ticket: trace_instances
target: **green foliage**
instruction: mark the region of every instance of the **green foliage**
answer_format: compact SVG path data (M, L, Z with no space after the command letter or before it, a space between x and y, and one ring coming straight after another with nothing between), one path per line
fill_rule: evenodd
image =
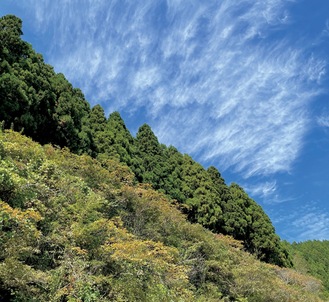
M300 274L292 270L262 263L243 251L241 243L230 237L215 235L198 224L191 224L177 208L177 204L162 193L154 191L147 185L134 184L133 175L128 168L113 160L107 159L100 162L86 155L79 156L71 153L66 149L57 149L49 145L42 147L31 140L13 131L0 132L2 159L0 163L3 187L8 188L9 194L4 190L0 192L0 300L9 301L296 301L320 301L321 284L317 280Z
M0 18L0 55L3 59L0 61L1 63L5 60L11 63L18 60L25 55L26 51L26 44L19 38L22 34L22 21L17 17L13 15L7 15Z
M22 23L19 18L9 15L0 18L0 100L0 120L5 122L4 126L8 129L12 125L15 130L22 131L27 135L42 143L52 143L62 146L67 146L75 153L91 152L92 144L88 121L90 108L80 90L72 87L62 74L55 74L52 67L44 63L42 56L36 53L29 44L20 39Z
M236 184L232 184L229 188L232 199L228 200L224 207L224 232L232 235L236 238L243 241L246 249L260 259L264 261L282 266L291 267L292 263L288 252L282 244L279 238L276 234L273 226L268 216L264 212L261 207L246 194L241 187Z
M134 172L138 171L140 163L136 157L136 149L134 139L131 135L129 131L126 127L123 120L118 112L113 112L109 117L106 130L109 137L110 144L106 146L104 152L108 154L111 158L117 158L121 162L127 164Z
M105 153L106 147L106 146L110 144L107 138L105 133L106 125L106 121L105 114L103 108L99 105L95 105L91 110L89 115L89 119L90 131L93 139L93 143L95 144L94 148L93 148L96 154L93 154L94 156L98 154Z
M138 129L136 137L137 156L141 159L143 169L141 174L137 176L140 181L146 183L152 184L155 189L162 189L162 180L166 177L165 173L166 165L166 161L164 157L164 153L162 147L159 143L157 138L151 129L149 125L145 124Z
M323 241L315 240L296 243L291 243L293 244L286 243L291 252L293 256L294 265L297 271L303 273L307 273L321 280L326 291L325 296L328 300L329 296L329 260L327 256L329 253L329 241L325 240Z

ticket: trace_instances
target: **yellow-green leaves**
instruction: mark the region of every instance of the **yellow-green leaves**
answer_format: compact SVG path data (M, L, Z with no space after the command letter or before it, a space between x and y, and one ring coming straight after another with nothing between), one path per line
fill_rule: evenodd
M156 192L148 184L136 185L128 167L110 159L95 160L86 155L79 156L48 145L43 147L13 131L0 132L3 157L0 163L0 300L11 301L147 301L189 301L271 301L275 302L290 301L319 301L320 282L293 271L261 263L252 256L243 252L242 243L226 236L213 234L198 224L191 224L181 212L182 206L162 193ZM192 191L195 196L196 214L200 214L200 222L211 224L222 215L217 204L210 205L207 199L214 200L215 189L206 191L211 184L209 173L197 180L196 172L202 168L190 162L191 170L186 169L182 182L191 189L197 183ZM241 213L251 218L243 218L256 230L271 231L271 225L262 224L262 213L255 211ZM241 204L250 202L240 189L232 192L241 198ZM264 240L259 231L259 237L253 236L263 247L274 243ZM223 185L218 173L214 170L210 173L219 187ZM183 158L170 149L175 155L174 162L182 162ZM205 221L201 221L202 212L211 216L203 215ZM179 171L171 168L173 175Z
M20 259L28 257L30 253L37 252L37 242L41 235L40 231L36 227L36 223L40 221L42 218L40 214L32 209L24 211L10 207L8 204L0 200L0 241L1 247L0 254L4 259L8 256Z

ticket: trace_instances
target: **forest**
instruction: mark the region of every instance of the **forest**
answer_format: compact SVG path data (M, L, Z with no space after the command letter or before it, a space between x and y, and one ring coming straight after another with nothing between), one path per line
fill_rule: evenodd
M323 301L328 298L329 286L328 276L329 264L325 256L329 246L327 241L313 241L291 244L280 239L266 213L237 183L227 184L216 167L205 168L186 154L180 153L175 147L161 144L148 124L141 125L135 137L130 133L118 112L111 113L108 118L100 104L91 108L80 89L72 87L63 74L57 74L30 45L22 39L22 20L12 15L0 17L0 164L0 300L7 301Z

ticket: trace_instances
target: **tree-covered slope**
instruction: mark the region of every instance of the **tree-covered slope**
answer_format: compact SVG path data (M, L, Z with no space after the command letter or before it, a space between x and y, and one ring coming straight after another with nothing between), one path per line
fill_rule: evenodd
M147 185L142 185L134 182L134 177L129 168L115 160L104 159L97 160L85 155L75 155L68 150L48 145L42 146L15 131L0 131L0 301L7 301L193 301L308 301L321 301L321 284L316 279L300 274L293 270L263 263L242 250L241 244L230 237L215 234L197 224L191 224L177 208L177 204L162 193L156 192Z
M290 251L293 257L294 265L296 270L300 272L309 274L321 280L326 291L326 297L329 298L329 241L327 240L321 241L315 240L297 243L293 242L290 246Z
M80 90L72 87L62 74L56 74L51 66L45 64L41 55L34 52L31 46L22 40L22 22L18 17L8 15L0 18L0 119L5 127L17 130L43 144L49 143L66 148L77 154L88 154L102 162L109 160L117 160L125 164L134 174L134 182L151 184L153 188L178 202L190 221L194 223L199 223L214 232L230 235L243 242L244 248L266 262L286 267L293 266L287 251L280 241L269 218L259 205L246 194L243 189L236 184L227 185L218 170L214 166L206 169L196 162L188 155L182 154L172 146L168 147L160 143L150 127L144 124L139 128L136 138L132 136L118 112L114 112L106 119L102 106L97 105L91 109Z
M80 90L72 87L62 74L56 74L51 66L44 63L42 56L36 53L29 44L21 40L22 28L22 23L20 19L11 15L0 18L0 120L5 122L6 127L12 127L16 130L24 130L25 134L32 137L41 143L47 143L51 142L60 146L67 146L74 152L88 152L91 147L89 128L87 124L90 110L89 106Z

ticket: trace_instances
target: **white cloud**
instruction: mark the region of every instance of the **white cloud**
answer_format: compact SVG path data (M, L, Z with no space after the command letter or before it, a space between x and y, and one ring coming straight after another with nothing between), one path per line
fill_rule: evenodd
M188 5L183 1L109 1L105 0L91 1L42 1L31 0L31 14L35 14L40 29L51 28L53 52L49 54L50 63L55 65L57 71L61 71L77 86L82 88L91 103L101 102L108 111L123 110L132 113L142 107L146 109L149 122L162 142L175 145L184 152L189 152L216 163L221 169L233 168L245 177L256 175L271 175L277 172L290 170L303 145L303 137L308 128L308 104L319 92L319 84L325 72L326 62L308 55L304 44L297 44L293 41L271 37L272 33L290 24L287 0L195 1Z
M267 181L263 183L259 183L256 185L248 185L248 184L243 186L248 193L252 195L250 196L258 196L264 199L268 198L266 197L271 197L276 194L277 189L277 185L276 181Z
M275 180L273 181L258 182L256 185L244 184L243 187L248 194L253 198L260 198L266 203L272 203L276 202L278 197L277 190L277 184Z
M318 211L306 213L300 217L296 218L292 223L295 228L299 230L299 232L297 240L301 241L310 240L323 240L328 239L329 235L329 217L327 213L322 213L319 209Z
M329 236L329 216L326 208L325 210L321 205L314 201L310 201L302 205L297 201L290 200L292 203L297 202L293 211L284 207L280 208L272 208L271 215L273 223L279 227L279 231L282 237L290 241L300 242L308 240L327 240Z
M257 201L260 199L265 206L276 206L280 204L286 203L290 203L300 199L300 196L294 196L290 195L282 194L282 189L285 184L279 183L275 180L268 180L264 181L264 176L262 179L255 182L255 180L253 184L247 183L242 184L247 193L254 199Z
M319 126L327 128L329 127L329 115L321 115L323 116L319 116L317 119L317 122Z

